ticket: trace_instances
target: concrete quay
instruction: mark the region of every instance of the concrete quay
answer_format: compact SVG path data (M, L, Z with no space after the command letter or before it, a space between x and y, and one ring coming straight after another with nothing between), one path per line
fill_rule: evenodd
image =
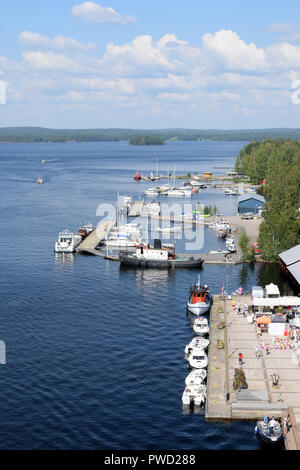
M257 335L256 323L248 323L247 318L237 314L237 303L251 305L251 296L232 296L236 304L234 308L231 300L220 300L220 296L214 296L214 303L211 309L210 318L210 338L206 409L205 414L207 420L218 419L244 419L255 420L260 419L264 416L274 416L282 419L290 413L292 427L285 437L285 445L287 449L295 449L300 450L300 369L295 357L295 350L278 350L272 349L268 354L263 349L259 358L256 357L255 347L261 341L269 337L268 333L263 333L262 339ZM233 390L234 369L239 367L238 354L243 353L243 368L248 386L247 390L237 391ZM272 375L275 373L279 375L279 382L277 386L273 386ZM217 349L218 338L224 342L224 349ZM217 325L223 321L226 328L218 329Z

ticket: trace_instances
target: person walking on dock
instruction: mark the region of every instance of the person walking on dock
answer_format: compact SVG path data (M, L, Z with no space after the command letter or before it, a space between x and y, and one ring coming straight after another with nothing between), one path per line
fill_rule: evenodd
M243 364L243 354L241 353L239 353L238 356L240 366L244 365Z
M260 346L258 345L256 345L255 350L257 360L258 359L260 358Z

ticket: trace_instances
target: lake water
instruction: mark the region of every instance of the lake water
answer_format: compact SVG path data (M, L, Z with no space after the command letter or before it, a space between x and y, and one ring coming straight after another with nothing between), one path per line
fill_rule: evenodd
M260 445L254 436L253 423L244 421L228 423L205 423L203 413L188 414L183 411L181 401L187 369L183 348L193 337L190 321L186 316L185 304L189 285L197 279L197 273L190 270L171 272L148 270L144 271L121 269L118 263L81 255L57 256L52 252L59 231L67 228L77 231L81 221L97 224L96 210L99 204L115 202L118 188L121 193L141 197L147 183L135 183L132 178L137 168L146 173L154 170L158 159L159 173L175 170L177 175L195 171L225 172L212 167L232 166L244 142L173 142L161 147L131 147L126 142L114 143L16 144L0 144L0 211L2 226L0 266L1 280L0 284L1 306L0 339L6 342L8 364L0 366L0 447L6 449L257 449ZM272 267L239 265L234 267L218 266L204 266L200 279L209 285L213 293L219 293L223 284L231 292L240 286L249 291L252 285L263 284L272 280L281 284L278 271ZM236 213L236 198L225 198L222 192L208 190L200 191L193 201L216 205L225 214ZM206 232L203 251L220 247L214 231ZM38 185L35 181L40 174L45 178L45 185Z

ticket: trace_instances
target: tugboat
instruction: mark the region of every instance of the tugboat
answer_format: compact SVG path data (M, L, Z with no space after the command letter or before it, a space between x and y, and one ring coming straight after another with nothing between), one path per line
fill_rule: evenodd
M257 422L255 429L255 433L265 442L273 444L278 442L282 440L283 439L283 435L280 423L273 418L269 421L268 417L263 419L265 420L261 420Z
M201 315L207 312L210 308L212 301L212 297L211 297L209 289L207 285L201 286L200 283L200 276L198 276L198 283L190 287L188 300L187 301L187 307L188 311L196 315Z
M121 264L128 265L136 267L151 268L202 268L203 260L201 257L175 256L175 245L166 245L162 246L160 239L154 239L154 248L147 244L141 244L136 246L136 252L134 253L120 252L119 257Z
M135 172L134 179L135 181L139 181L141 180L141 176L139 172L139 169L137 169L136 174Z

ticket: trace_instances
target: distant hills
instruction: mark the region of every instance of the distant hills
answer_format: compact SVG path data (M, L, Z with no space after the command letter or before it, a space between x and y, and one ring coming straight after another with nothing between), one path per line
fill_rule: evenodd
M38 127L6 127L0 129L0 142L62 142L67 142L74 141L78 142L105 141L130 141L135 138L139 137L148 136L159 137L165 141L169 140L192 141L214 140L215 141L248 141L252 140L259 141L266 139L280 138L294 140L300 139L300 129L286 128L226 130L210 129L205 130L197 129L152 129L154 130L112 128L104 129L53 129Z

